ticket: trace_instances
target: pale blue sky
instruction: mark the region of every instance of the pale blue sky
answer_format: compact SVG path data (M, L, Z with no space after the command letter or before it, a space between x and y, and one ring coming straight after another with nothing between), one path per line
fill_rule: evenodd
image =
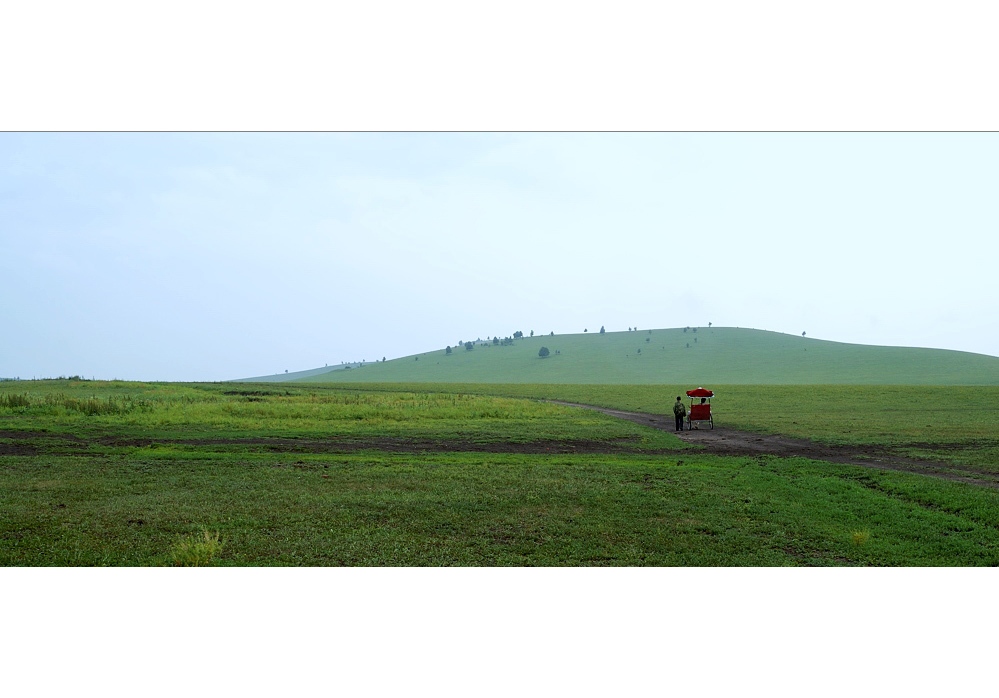
M222 133L0 133L0 266L6 290L0 298L0 316L6 336L0 356L0 377L77 375L156 380L220 380L422 352L464 339L524 331L569 333L606 326L608 330L704 325L754 327L844 342L935 347L999 355L999 325L994 317L999 135L968 133Z

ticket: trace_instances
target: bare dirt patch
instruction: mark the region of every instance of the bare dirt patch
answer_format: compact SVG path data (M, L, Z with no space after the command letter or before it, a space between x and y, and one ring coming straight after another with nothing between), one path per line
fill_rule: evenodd
M78 447L83 442L79 438L68 434L47 432L18 431L0 430L0 456L36 456L43 452L55 449L72 449Z
M15 443L0 443L0 456L37 456L38 450L35 446Z
M467 452L529 454L597 454L656 453L661 451L639 451L630 439L618 443L594 440L540 440L525 442L487 441L414 439L387 437L371 437L356 439L332 437L325 439L303 439L278 437L175 439L129 438L109 437L100 440L103 446L150 448L148 447L177 445L224 449L243 447L249 450L290 453L353 453L361 451L377 451L414 454Z
M674 433L675 424L672 416L625 411L566 402L552 401L558 404L589 409L654 428L672 432L684 442L700 447L704 452L715 455L752 457L767 456L783 458L797 457L834 463L915 473L995 488L999 488L999 474L974 467L906 457L895 454L886 447L837 445L823 444L817 442L780 435L749 432L718 425L712 429L702 428ZM953 447L946 445L923 444L927 450L947 451Z

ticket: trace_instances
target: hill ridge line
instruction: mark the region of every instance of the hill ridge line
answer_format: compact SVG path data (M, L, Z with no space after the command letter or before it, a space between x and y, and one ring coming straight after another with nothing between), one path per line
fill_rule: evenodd
M753 329L715 327L707 328L681 328L524 337L506 342L495 338L386 361L367 363L349 370L325 371L302 377L273 376L264 378L276 381L375 383L639 384L755 384L762 385L839 384L870 385L999 385L999 357L947 349L858 345Z

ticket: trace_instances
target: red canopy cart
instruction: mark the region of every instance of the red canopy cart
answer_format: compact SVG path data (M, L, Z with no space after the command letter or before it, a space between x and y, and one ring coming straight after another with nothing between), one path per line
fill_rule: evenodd
M702 421L708 423L708 428L713 429L713 420L711 409L710 400L714 395L713 391L698 387L697 389L686 391L686 395L690 398L691 402L687 417L687 429L696 428L700 428L694 424Z

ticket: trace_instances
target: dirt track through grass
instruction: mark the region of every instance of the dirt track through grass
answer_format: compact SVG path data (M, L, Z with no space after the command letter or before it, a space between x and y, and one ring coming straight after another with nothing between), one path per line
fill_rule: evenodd
M671 418L663 415L619 410L569 402L551 401L556 404L593 410L649 427L675 433L682 441L696 446L713 455L734 456L770 456L784 458L798 457L821 461L919 474L999 489L999 474L970 466L899 456L886 447L822 444L814 441L775 434L765 434L733 429L729 427L717 425L713 428L700 428L675 432L675 426ZM924 450L946 450L948 446L939 444L917 444Z

